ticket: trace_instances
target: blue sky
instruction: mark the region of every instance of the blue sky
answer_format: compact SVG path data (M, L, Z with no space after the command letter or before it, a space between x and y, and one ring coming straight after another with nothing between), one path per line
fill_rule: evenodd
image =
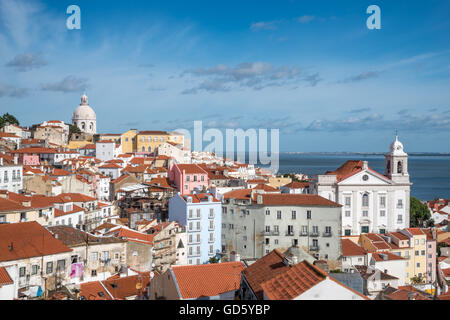
M450 1L192 1L61 1L40 1L0 0L0 113L8 112L17 116L23 125L30 125L45 120L58 119L70 122L73 110L78 106L82 92L86 89L90 104L97 113L97 125L100 132L122 132L131 128L143 130L191 128L194 120L203 120L205 127L228 128L280 128L280 151L386 151L397 129L407 151L450 152L450 144L446 143L450 132L450 21L447 16L450 11ZM368 30L366 26L366 7L376 3L381 9L382 30ZM81 9L81 30L66 30L66 7L76 3Z

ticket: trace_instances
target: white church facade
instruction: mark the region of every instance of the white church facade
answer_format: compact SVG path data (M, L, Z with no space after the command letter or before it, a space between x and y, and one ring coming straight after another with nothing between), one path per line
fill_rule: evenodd
M402 143L396 138L390 147L390 151L385 156L385 174L381 174L370 168L367 161L355 160L348 161L335 171L329 171L322 175L315 176L311 184L311 192L336 202L342 205L341 221L342 225L342 235L358 235L362 233L386 233L409 227L410 191L411 185L408 170L408 155L404 152Z
M74 112L72 118L72 124L76 126L84 133L91 134L93 135L97 133L96 115L93 109L89 106L88 101L88 97L84 93L81 98L81 103Z

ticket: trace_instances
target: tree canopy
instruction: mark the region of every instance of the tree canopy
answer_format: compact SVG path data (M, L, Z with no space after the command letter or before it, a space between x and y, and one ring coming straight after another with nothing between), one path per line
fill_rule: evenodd
M20 124L16 117L8 113L6 113L1 116L0 117L0 128L4 127L7 123L11 124L20 125Z
M418 199L414 197L410 197L410 226L413 227L423 227L425 222L427 224L429 219L430 221L431 216L430 212L427 206L424 204Z

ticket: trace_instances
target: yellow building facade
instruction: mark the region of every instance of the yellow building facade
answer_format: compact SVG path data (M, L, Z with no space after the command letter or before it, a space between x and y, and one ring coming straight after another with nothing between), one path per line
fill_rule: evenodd
M140 131L137 135L137 148L136 152L155 152L155 149L165 142L169 141L169 133L165 131Z

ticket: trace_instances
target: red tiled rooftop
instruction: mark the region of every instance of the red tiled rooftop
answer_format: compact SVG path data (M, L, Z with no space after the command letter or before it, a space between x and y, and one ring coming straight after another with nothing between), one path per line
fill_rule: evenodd
M348 239L342 239L342 255L345 256L362 256L366 255L367 251L352 241Z
M239 289L240 285L241 273L245 268L242 262L226 262L224 263L208 264L189 266L172 266L172 271L175 276L180 292L182 299L190 299L194 298L216 296L223 293Z

